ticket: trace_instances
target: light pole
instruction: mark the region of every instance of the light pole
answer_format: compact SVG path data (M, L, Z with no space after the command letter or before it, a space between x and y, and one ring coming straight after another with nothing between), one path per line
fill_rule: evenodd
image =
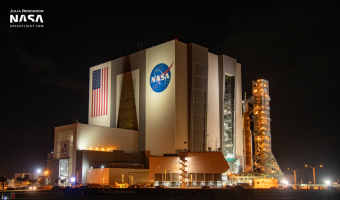
M313 169L313 174L314 184L314 188L315 186L315 169L320 166L313 167L309 166L311 168ZM320 165L321 169L323 166L324 165ZM308 166L309 165L305 165L305 167L309 167Z
M296 182L296 171L299 169L294 169L296 170L288 168L289 171L289 169L293 171L294 171L294 176L295 186L297 189Z

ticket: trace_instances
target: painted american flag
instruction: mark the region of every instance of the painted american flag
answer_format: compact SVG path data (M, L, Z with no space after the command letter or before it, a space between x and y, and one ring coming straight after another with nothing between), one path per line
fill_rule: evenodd
M108 107L108 67L106 67L93 71L92 74L92 99L91 114L91 118L93 118L107 115Z

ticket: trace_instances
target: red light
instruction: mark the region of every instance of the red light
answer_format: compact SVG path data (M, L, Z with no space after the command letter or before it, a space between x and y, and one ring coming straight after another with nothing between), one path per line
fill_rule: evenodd
M176 39L175 39L176 41L178 40Z

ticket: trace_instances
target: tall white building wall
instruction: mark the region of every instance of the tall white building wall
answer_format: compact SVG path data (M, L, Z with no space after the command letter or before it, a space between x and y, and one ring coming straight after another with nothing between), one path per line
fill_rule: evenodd
M237 158L241 166L240 169L242 172L243 168L243 137L242 112L242 83L241 68L241 64L237 63L236 64L235 87L235 158Z
M210 53L208 53L208 81L209 79L208 88L208 95L207 118L207 151L210 146L214 152L215 151L219 148L221 143L220 138L221 134L220 132L219 101L219 93L218 70L218 56L214 54Z
M176 120L175 91L176 71L175 54L175 40L147 49L146 52L146 108L146 149L151 150L151 154L154 155L160 156L166 153L175 153L175 136L176 128L175 124ZM150 85L150 76L152 71L156 65L161 63L165 63L169 67L173 63L171 70L171 79L167 88L163 91L158 93L158 92L153 91Z
M139 152L143 150L151 150L151 154L156 155L162 155L165 153L175 153L179 151L190 150L189 145L189 137L188 133L190 124L188 114L188 101L189 97L188 78L189 69L188 64L190 56L208 57L207 88L206 126L205 151L210 147L216 151L223 143L223 121L221 115L223 111L223 98L220 91L224 91L224 83L220 82L221 76L227 75L235 77L235 81L234 138L234 157L242 160L243 150L242 121L242 104L241 66L235 59L225 55L217 55L210 53L199 54L195 51L189 56L188 52L190 44L189 45L173 40L154 47L90 68L89 113L89 124L107 127L117 127L122 82L124 73L131 71L132 75L135 98L139 137ZM108 115L93 118L91 116L92 94L92 72L103 67L109 67L109 86ZM171 78L170 83L164 91L159 93L153 91L150 85L150 74L155 66L160 63L164 63L169 66L173 63L171 70Z
M175 85L176 89L175 93L176 119L176 123L175 125L176 129L175 140L176 144L174 149L183 151L188 150L188 84L187 79L188 75L187 62L187 44L175 40L175 54L176 74L175 79L176 77Z

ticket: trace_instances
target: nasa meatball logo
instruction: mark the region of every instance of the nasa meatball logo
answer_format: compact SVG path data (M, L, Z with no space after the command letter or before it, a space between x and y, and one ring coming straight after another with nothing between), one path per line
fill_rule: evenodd
M171 78L171 72L170 70L173 64L173 63L168 67L169 66L163 63L158 63L153 69L150 75L150 86L153 91L159 93L164 91L168 86L170 82Z

